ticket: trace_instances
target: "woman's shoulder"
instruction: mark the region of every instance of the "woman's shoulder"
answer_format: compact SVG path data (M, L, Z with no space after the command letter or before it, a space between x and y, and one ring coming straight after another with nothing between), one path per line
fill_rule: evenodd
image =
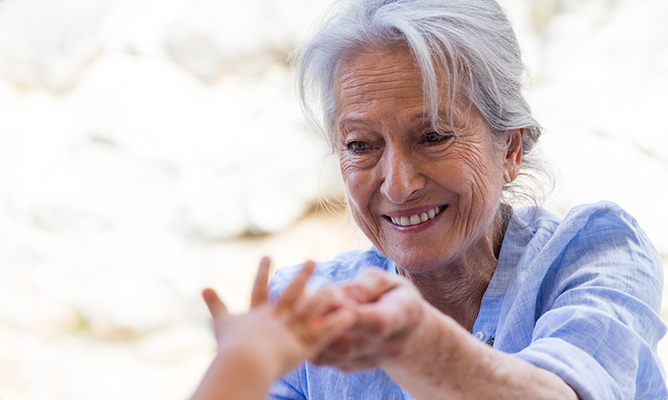
M570 209L562 219L545 209L537 209L525 208L517 210L513 219L513 228L517 230L528 230L531 236L537 235L548 236L554 239L558 238L569 241L577 237L581 239L596 240L612 235L625 234L640 238L646 242L646 235L632 216L617 204L611 201L600 201L594 203L579 205Z
M549 276L548 269L558 276L572 274L577 275L595 269L596 274L609 273L614 275L639 273L643 275L662 276L662 262L659 254L648 237L632 216L618 205L608 200L595 203L580 205L572 208L564 218L559 218L547 211L541 210L529 212L520 210L513 216L513 222L509 227L502 249L505 264L519 266L519 274Z
M600 265L618 266L626 262L628 270L653 268L657 274L662 271L662 262L661 257L649 238L633 216L616 204L609 201L601 202L575 207L571 210L560 225L559 232L560 236L570 237L568 244L571 256L564 261L580 258L586 258ZM582 256L585 252L588 256Z
M588 227L589 229L616 226L634 231L641 230L636 221L631 215L618 205L611 201L600 201L595 203L580 205L572 208L564 218L562 224L566 227Z
M562 220L547 213L539 214L531 224L531 232L516 233L523 231L519 227L514 234L515 253L511 259L518 263L522 276L531 276L541 281L543 286L552 287L555 293L561 293L567 288L577 286L585 282L595 282L598 286L613 288L631 293L653 307L658 307L656 295L660 296L662 279L662 259L649 238L631 215L614 202L602 201L596 203L581 205L572 208Z
M389 272L394 271L395 263L379 252L374 246L367 250L353 250L340 253L329 260L316 262L316 268L308 284L309 289L313 290L317 290L328 283L338 283L352 280L358 273L367 268L372 267L378 267ZM283 291L292 280L303 264L300 264L278 269L270 282L270 297Z

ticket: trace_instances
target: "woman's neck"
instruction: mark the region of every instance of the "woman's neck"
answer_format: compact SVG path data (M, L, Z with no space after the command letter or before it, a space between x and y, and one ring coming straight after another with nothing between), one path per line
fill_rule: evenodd
M502 205L488 234L458 261L426 272L416 273L410 273L398 267L398 273L410 279L428 302L445 314L449 315L467 330L471 330L477 317L484 294L495 272L502 243L513 210L508 206Z

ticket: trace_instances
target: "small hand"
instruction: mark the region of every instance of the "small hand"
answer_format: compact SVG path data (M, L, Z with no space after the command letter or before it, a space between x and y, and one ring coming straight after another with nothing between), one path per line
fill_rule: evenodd
M234 351L243 351L248 353L249 357L263 357L268 364L276 366L272 371L277 377L289 371L305 359L319 352L334 339L356 322L355 314L350 308L342 307L343 292L341 288L328 286L313 295L304 288L315 267L313 261L306 262L275 305L267 303L267 285L270 261L266 257L261 260L251 297L251 309L246 315L230 316L225 307L213 290L207 289L203 292L203 296L214 319L214 330L219 346L219 352Z

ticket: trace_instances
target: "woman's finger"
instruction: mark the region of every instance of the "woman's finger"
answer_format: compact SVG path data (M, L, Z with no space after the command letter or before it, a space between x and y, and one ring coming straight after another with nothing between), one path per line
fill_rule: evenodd
M367 303L376 301L386 293L401 284L401 279L384 271L379 268L375 267L366 269L353 280L342 285L343 290L350 299L360 303Z
M263 257L260 262L252 291L251 298L251 308L254 308L263 304L267 303L268 293L268 280L270 265L270 259L267 257Z
M307 282L314 270L316 264L312 261L307 261L302 268L297 274L294 279L286 289L277 304L277 309L292 307L294 303L302 293Z
M358 319L356 324L352 331L365 336L377 337L378 339L395 335L402 332L409 331L417 326L424 313L422 306L422 300L419 294L410 287L398 287L384 294L383 297L374 303L361 304L357 307Z
M355 324L357 317L356 312L350 308L342 307L322 317L316 317L312 323L316 335L318 339L313 353L317 354L351 327Z
M339 286L327 285L319 291L311 296L301 297L297 300L293 306L293 311L294 315L298 320L305 321L311 321L314 317L325 314L331 311L340 308L348 301Z
M316 365L327 365L348 371L375 367L386 361L392 360L404 354L406 348L404 339L400 337L380 341L370 340L357 336L351 336L346 332L340 332L341 337L334 337L332 342L311 357L310 361ZM337 329L332 326L332 330Z
M227 310L224 304L213 289L207 288L202 292L202 296L211 314L214 319L222 315L227 315Z
M327 346L314 356L310 357L310 361L317 366L326 365L333 365L333 363L340 363L346 360L346 362L351 355L352 349L352 344L354 339L345 333L343 333L340 337L335 339Z

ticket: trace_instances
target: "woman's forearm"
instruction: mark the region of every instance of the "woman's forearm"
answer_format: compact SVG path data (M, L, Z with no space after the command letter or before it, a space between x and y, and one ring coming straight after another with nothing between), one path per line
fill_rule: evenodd
M576 393L558 376L518 358L494 349L478 341L454 321L429 305L425 305L427 310L423 325L411 340L406 356L382 366L389 376L419 400L444 399L528 399L552 399L559 400L578 399Z

